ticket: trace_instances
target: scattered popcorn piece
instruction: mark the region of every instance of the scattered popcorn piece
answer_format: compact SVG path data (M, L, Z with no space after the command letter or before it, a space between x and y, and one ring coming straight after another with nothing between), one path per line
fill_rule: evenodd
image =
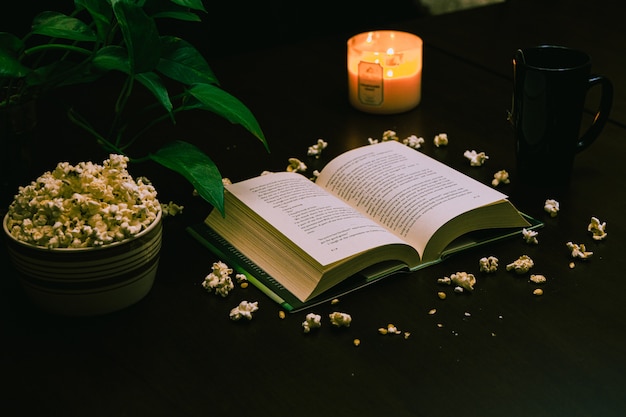
M569 264L569 268L572 269L576 268L575 267L575 263L574 262L570 262Z
M448 277L444 277L442 278L438 278L437 281L440 284L450 285L451 283L451 279Z
M530 279L533 283L539 284L544 283L548 280L546 278L544 275L536 274L531 274Z
M403 144L404 144L414 149L419 149L424 142L424 138L422 137L417 137L416 135L412 135L403 140Z
M246 275L241 273L237 273L235 276L235 279L237 283L241 283L247 281L247 279Z
M378 139L374 139L370 137L369 139L368 137L368 143L371 145L379 143L379 140Z
M438 292L437 294L440 299L442 300L446 299L446 293L444 292Z
M307 170L307 166L303 162L296 158L289 158L288 161L289 161L289 165L287 166L286 171L291 172L304 172Z
M305 333L309 333L312 329L321 327L321 316L314 313L308 313L305 318L305 320L302 324L303 329Z
M492 180L492 184L494 187L497 186L502 183L503 184L508 184L510 183L509 174L506 170L499 170L501 171L497 171L494 175L494 179Z
M311 177L310 178L311 181L315 182L319 176L320 175L320 171L316 169L316 170L313 171L313 176Z
M599 219L595 217L591 217L591 220L587 230L592 233L593 240L603 240L607 235L606 230L605 232L606 226L606 222L601 223Z
M349 327L352 319L350 315L346 313L336 312L332 312L334 313L329 314L329 319L330 317L331 324L337 327Z
M488 257L484 257L479 260L479 268L481 272L492 273L496 272L498 267L498 264L499 260L494 256L490 256Z
M309 147L307 153L308 156L315 156L315 158L319 158L322 153L322 151L326 148L328 144L322 139L318 139L317 143Z
M174 216L182 213L184 208L184 206L179 206L171 201L167 204L161 203L161 208L162 212L165 217L172 216Z
M285 311L281 310L280 309L278 315L280 319L285 319L286 315Z
M228 275L232 274L233 270L227 266L228 265L221 261L218 261L213 263L212 268L212 273L216 274L217 275Z
M409 338L411 334L410 332L405 332L404 331L403 336L405 340Z
M263 171L262 171L260 175L263 176L273 174L274 172L266 170L265 170Z
M593 252L589 251L587 251L585 245L583 244L575 244L571 242L567 242L566 245L571 252L571 256L574 258L586 259L590 258L593 254Z
M359 346L361 342L360 339L357 338L353 340L353 344L356 348L357 347Z
M538 288L533 291L533 293L534 295L539 296L543 295L543 290L539 288Z
M249 285L247 281L246 281L239 283L240 288L244 289L248 287Z
M434 308L430 310L429 310L428 314L430 315L434 315L435 314L437 310Z
M336 299L332 299L330 303L332 304L330 305L335 305L339 303L340 301L339 299L335 298Z
M523 255L515 261L507 265L506 268L507 271L514 270L516 273L521 274L528 272L534 265L534 263L530 257L526 255Z
M216 295L219 295L225 298L234 287L234 285L230 276L226 274L216 274L212 272L205 277L202 286L209 292L214 291Z
M378 332L383 335L392 334L400 334L402 333L395 325L390 323L386 326L388 327L382 327L378 329Z
M544 204L544 210L548 213L549 213L551 217L556 217L560 209L560 207L559 202L553 199L547 199Z
M228 185L232 184L232 181L228 178L222 178L222 184L224 185Z
M471 313L467 312L465 312L464 315L466 317L470 317L471 315Z
M489 157L483 152L478 153L474 150L471 151L467 150L464 153L464 157L468 159L470 161L470 165L473 166L482 166L487 159L489 159Z
M469 291L473 291L476 283L476 279L474 275L470 273L464 272L458 272L450 276L451 281L457 286Z
M391 130L387 130L383 132L382 141L398 141L399 139L395 131Z
M463 287L459 286L455 286L454 289L453 289L455 293L463 293L464 291Z
M445 146L449 145L448 144L448 137L446 133L440 133L435 136L433 142L436 147Z
M239 320L243 318L250 320L252 319L252 314L258 310L258 302L254 302L242 301L239 305L231 310L229 315L231 320L235 321Z
M522 236L526 243L531 244L538 244L538 240L537 238L538 232L534 230L529 230L525 228L523 229L522 230Z

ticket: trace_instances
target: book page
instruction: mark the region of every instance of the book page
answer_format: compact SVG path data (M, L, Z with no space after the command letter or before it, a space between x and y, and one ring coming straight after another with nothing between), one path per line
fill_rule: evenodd
M386 229L336 197L328 193L304 176L296 173L281 172L261 176L226 186L228 191L249 207L322 265L326 265L380 245L394 243L406 244Z
M422 153L396 141L390 141L373 145L369 145L349 151L332 160L322 171L315 182L385 227L409 243L423 255L427 243L434 233L446 222L467 211L488 204L505 199L505 195L473 179Z

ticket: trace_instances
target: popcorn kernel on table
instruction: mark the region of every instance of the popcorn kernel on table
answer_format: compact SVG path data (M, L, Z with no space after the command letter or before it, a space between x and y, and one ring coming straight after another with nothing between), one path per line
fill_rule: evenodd
M539 288L538 288L533 291L533 293L534 295L539 296L543 295L543 290Z
M444 292L438 292L437 294L440 299L443 300L446 298L446 293Z

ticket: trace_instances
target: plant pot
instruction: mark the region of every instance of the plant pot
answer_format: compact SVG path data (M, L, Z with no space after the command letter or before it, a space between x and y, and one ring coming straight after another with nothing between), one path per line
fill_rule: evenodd
M144 230L135 236L125 240L97 247L79 248L56 248L50 249L16 240L9 232L7 227L8 215L4 217L3 224L10 257L19 275L22 286L32 302L46 312L70 316L84 316L105 314L119 310L138 302L146 296L152 287L157 270L162 238L161 212L159 211L155 220Z

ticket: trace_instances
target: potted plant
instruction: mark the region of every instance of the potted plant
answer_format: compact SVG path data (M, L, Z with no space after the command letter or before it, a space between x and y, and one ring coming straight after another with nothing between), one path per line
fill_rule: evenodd
M244 127L267 147L267 143L258 122L248 108L239 100L219 87L218 81L207 62L195 47L179 37L159 33L158 23L163 19L194 22L200 20L198 12L206 12L201 0L74 0L74 10L68 14L52 11L42 12L34 18L31 30L23 37L4 32L0 33L0 110L7 112L28 107L28 103L44 94L72 85L91 84L111 73L120 75L117 95L108 127L99 126L100 119L94 121L73 106L67 113L70 120L90 134L107 152L129 156L130 163L151 160L182 175L191 183L202 197L223 213L224 211L222 178L214 162L196 146L184 141L173 141L142 156L131 153L131 146L152 128L162 122L175 122L177 113L194 110L209 111ZM151 102L131 109L132 95L147 93ZM133 128L129 121L141 117L148 122L139 128Z

